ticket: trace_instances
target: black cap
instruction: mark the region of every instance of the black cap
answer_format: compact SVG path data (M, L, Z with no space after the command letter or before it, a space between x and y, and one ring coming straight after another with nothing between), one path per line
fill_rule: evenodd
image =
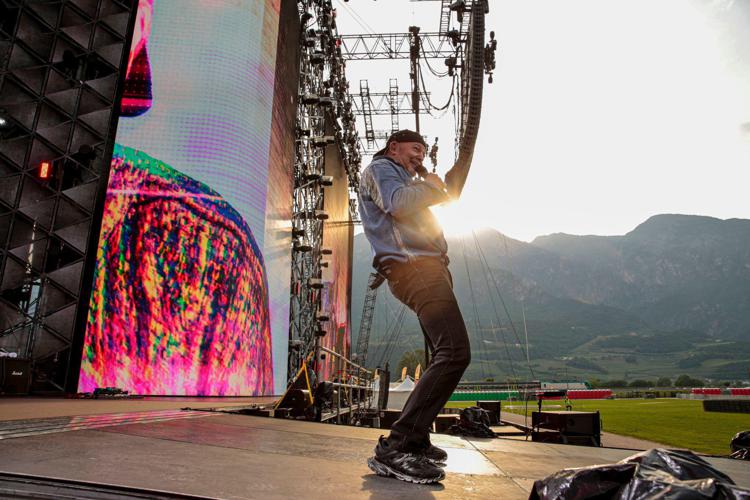
M387 153L390 143L395 142L414 142L421 143L427 150L428 146L423 137L417 132L408 129L404 129L391 134L386 143L385 147L373 155L376 156L381 156Z

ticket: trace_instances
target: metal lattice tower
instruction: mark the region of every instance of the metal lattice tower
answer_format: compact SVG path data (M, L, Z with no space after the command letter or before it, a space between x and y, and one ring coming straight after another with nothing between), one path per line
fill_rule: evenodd
M398 91L398 79L389 79L389 101L391 117L391 133L395 133L399 130L398 103L399 92Z
M371 273L368 279L367 291L365 297L356 350L357 362L361 365L366 367L370 332L374 314L378 288L384 281L384 277L378 273Z
M369 90L368 81L363 79L364 80L360 80L360 92L361 106L360 111L363 117L365 125L365 137L367 142L368 148L372 148L374 145L374 134L372 120L371 99Z

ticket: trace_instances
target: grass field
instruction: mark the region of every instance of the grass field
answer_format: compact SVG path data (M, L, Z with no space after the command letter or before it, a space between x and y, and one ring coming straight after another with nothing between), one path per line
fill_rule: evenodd
M750 415L737 413L704 412L701 401L674 399L618 399L616 400L572 400L573 411L600 411L604 431L644 439L708 454L725 455L730 453L729 442L736 432L750 429ZM523 414L525 409L522 402L503 402L501 411ZM564 403L560 401L548 401L543 408L550 410L564 410ZM450 403L451 407L467 407L467 402ZM528 413L537 409L536 402L529 402Z

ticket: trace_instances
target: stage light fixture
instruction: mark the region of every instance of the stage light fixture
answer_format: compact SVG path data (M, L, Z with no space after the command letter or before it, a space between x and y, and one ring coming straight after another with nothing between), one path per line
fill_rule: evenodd
M305 94L302 96L302 100L303 104L307 105L311 105L316 104L320 101L320 97L318 95L314 94Z
M325 55L323 52L319 51L314 51L310 58L310 62L315 65L320 65L324 64L325 60Z
M456 12L458 22L460 25L463 21L463 16L466 9L466 4L465 0L456 0L450 4L449 9L452 11Z
M322 279L318 278L309 278L308 281L308 285L313 289L322 289L324 286Z
M456 57L449 57L444 60L445 65L448 67L448 72L450 77L454 76L456 67L457 67L457 61Z
M320 184L323 186L332 186L333 184L333 180L334 180L333 176L321 176L320 179Z
M320 251L321 255L332 255L333 252L332 249L326 248L322 248Z
M335 142L335 137L333 136L317 136L319 137L314 137L312 140L314 145L318 147L324 147L328 145L336 143Z
M460 41L460 32L454 29L447 32L446 36L450 39L453 46L456 47Z
M9 139L23 134L22 129L5 113L3 109L0 109L0 139Z

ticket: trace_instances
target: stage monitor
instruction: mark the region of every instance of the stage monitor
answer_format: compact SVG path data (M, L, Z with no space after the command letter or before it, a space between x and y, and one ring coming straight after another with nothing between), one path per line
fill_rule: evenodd
M279 77L276 71L295 66L294 46L277 62L277 46L282 7L293 22L298 20L294 2L246 0L227 2L199 0L140 0L122 101L97 254L78 388L85 393L100 387L115 387L137 394L170 395L268 395L282 392L286 382L290 273L293 137L296 71Z

